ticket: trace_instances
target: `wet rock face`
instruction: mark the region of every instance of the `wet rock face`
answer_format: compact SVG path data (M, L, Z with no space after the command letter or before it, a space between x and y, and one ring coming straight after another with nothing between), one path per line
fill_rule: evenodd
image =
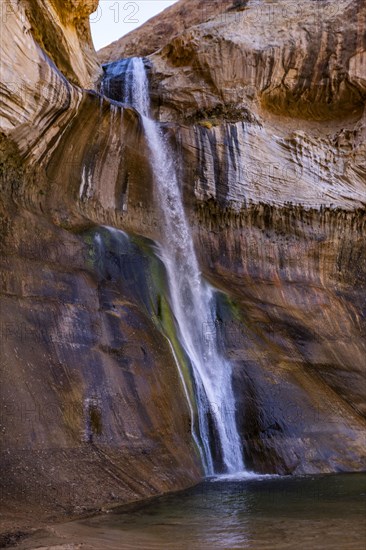
M158 226L154 213L151 186L152 177L138 114L84 88L102 72L84 32L88 27L84 2L54 3L3 2L8 16L2 19L2 111L0 141L1 198L0 207L1 390L0 395L1 451L1 489L2 529L35 522L80 513L118 502L125 502L183 488L198 481L203 474L197 452L192 442L190 413L176 363L158 315L165 285L152 279L152 268L141 252L121 250L102 228L99 241L108 240L101 254L94 237L101 224L154 236ZM54 32L61 42L46 42Z
M365 467L363 446L366 412L365 406L364 363L366 348L365 288L366 275L365 212L307 211L299 207L281 209L264 205L252 206L239 213L228 211L224 214L218 205L203 203L198 212L199 224L195 227L197 247L202 250L201 260L208 278L231 296L239 308L234 318L219 313L217 322L226 342L226 352L235 365L234 385L237 396L237 418L244 442L246 464L256 471L290 473L302 473L361 470ZM207 326L207 338L211 330Z
M229 355L235 363L235 387L238 405L237 416L244 442L246 463L255 470L288 473L301 473L364 469L365 391L364 381L365 334L365 200L366 194L365 69L360 66L365 53L365 5L358 2L341 2L335 7L328 3L304 1L299 4L287 1L272 3L248 2L243 11L231 12L185 31L150 57L156 110L162 120L177 121L175 132L178 153L183 159L184 198L194 229L196 245L205 274L218 287L229 294L237 305L237 319L218 317L217 321L225 336Z
M182 121L176 129L176 143L184 165L184 196L194 230L196 245L206 276L235 300L238 318L218 316L217 322L225 336L227 352L235 364L235 388L238 402L237 421L241 429L247 466L261 472L302 473L364 469L365 400L364 363L366 341L364 287L366 278L365 205L366 190L365 105L364 71L359 64L365 53L365 34L359 25L366 17L364 3L343 2L332 8L325 3L303 2L297 5L285 1L273 4L249 2L242 13L230 13L186 31L152 56L156 108L162 119ZM352 71L357 62L358 77Z
M158 292L149 257L125 237L117 238L106 229L84 231L73 234L27 212L17 210L11 218L1 246L1 336L2 342L1 383L1 493L4 512L17 514L25 506L42 518L81 513L109 503L130 501L185 487L199 479L201 472L198 455L191 438L191 416L170 345L160 329L158 313Z
M365 392L364 388L366 247L365 242L366 151L365 96L365 7L363 1L330 3L305 0L298 4L283 2L234 2L207 16L193 17L189 2L180 2L171 9L186 9L187 25L155 38L148 26L137 31L136 44L142 44L145 31L150 33L149 54L149 65L155 113L160 115L181 160L182 188L200 262L206 277L229 296L230 307L218 307L218 319L225 344L222 351L235 363L234 386L237 399L237 414L247 466L259 472L303 473L364 469ZM193 484L203 474L191 439L188 405L166 336L175 337L173 319L163 317L169 309L163 273L152 260L147 241L124 247L102 225L158 240L161 230L145 138L138 113L92 90L102 71L92 49L86 17L96 6L90 2L22 2L3 2L8 17L2 18L1 151L1 328L2 332L1 399L3 492L7 509L16 514L21 499L27 504L39 501L39 514L77 513L82 508L145 497ZM126 52L140 54L132 39Z

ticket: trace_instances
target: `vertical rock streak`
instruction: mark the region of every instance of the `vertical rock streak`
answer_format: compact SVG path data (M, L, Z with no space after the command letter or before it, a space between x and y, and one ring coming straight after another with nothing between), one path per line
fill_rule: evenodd
M131 58L126 67L126 60L122 61L120 69L125 71L123 89L124 101L130 104L140 112L150 153L150 157L164 232L164 236L158 252L167 269L172 308L177 324L181 343L190 359L195 385L198 414L198 425L206 474L211 475L223 470L227 473L240 472L244 470L240 438L237 430L235 416L235 402L232 385L232 369L230 363L220 356L218 349L218 337L215 320L215 301L214 290L202 279L195 253L193 242L185 215L174 160L166 140L158 124L150 118L149 95L148 83L142 58ZM214 459L214 452L220 454L224 467L219 467ZM109 89L108 70L103 90ZM112 77L118 76L118 69L114 63ZM215 449L214 440L215 434L219 444Z

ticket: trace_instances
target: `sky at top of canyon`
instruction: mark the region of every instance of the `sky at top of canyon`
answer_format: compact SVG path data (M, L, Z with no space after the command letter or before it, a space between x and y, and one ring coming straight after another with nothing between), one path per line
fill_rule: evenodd
M91 31L95 48L97 50L120 38L140 26L149 19L170 6L176 2L176 0L100 0L98 8L90 17L90 21Z

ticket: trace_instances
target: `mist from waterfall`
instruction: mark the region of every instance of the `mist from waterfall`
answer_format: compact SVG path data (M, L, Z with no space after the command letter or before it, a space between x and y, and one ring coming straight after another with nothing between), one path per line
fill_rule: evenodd
M103 84L104 91L108 91L111 79L124 73L124 78L122 82L124 102L132 106L140 113L150 154L150 160L154 176L156 203L161 210L162 240L159 245L159 255L164 263L167 272L171 299L171 307L176 320L179 339L190 361L193 373L197 408L199 439L202 445L201 454L207 475L213 475L218 472L213 457L213 446L218 444L226 475L245 471L242 455L242 446L236 425L235 412L235 402L232 384L232 365L218 352L218 339L216 319L215 290L202 279L195 252L193 241L184 210L173 154L159 124L151 118L148 80L142 58L131 58L113 64L107 74Z

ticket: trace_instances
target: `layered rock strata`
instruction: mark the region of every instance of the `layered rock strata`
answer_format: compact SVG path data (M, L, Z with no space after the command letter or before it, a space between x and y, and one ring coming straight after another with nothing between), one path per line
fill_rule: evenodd
M85 88L98 80L101 72L90 42L74 44L81 28L89 33L84 4L67 5L67 17L61 4L4 2L2 23L1 214L1 396L1 502L3 531L98 509L104 505L135 500L186 487L203 476L198 453L192 441L190 409L164 324L169 308L164 306L164 275L159 267L151 264L148 244L122 246L123 234L114 235L101 224L149 235L156 233L157 219L153 220L151 173L138 114ZM64 48L44 44L57 25ZM37 13L46 27L34 28Z

